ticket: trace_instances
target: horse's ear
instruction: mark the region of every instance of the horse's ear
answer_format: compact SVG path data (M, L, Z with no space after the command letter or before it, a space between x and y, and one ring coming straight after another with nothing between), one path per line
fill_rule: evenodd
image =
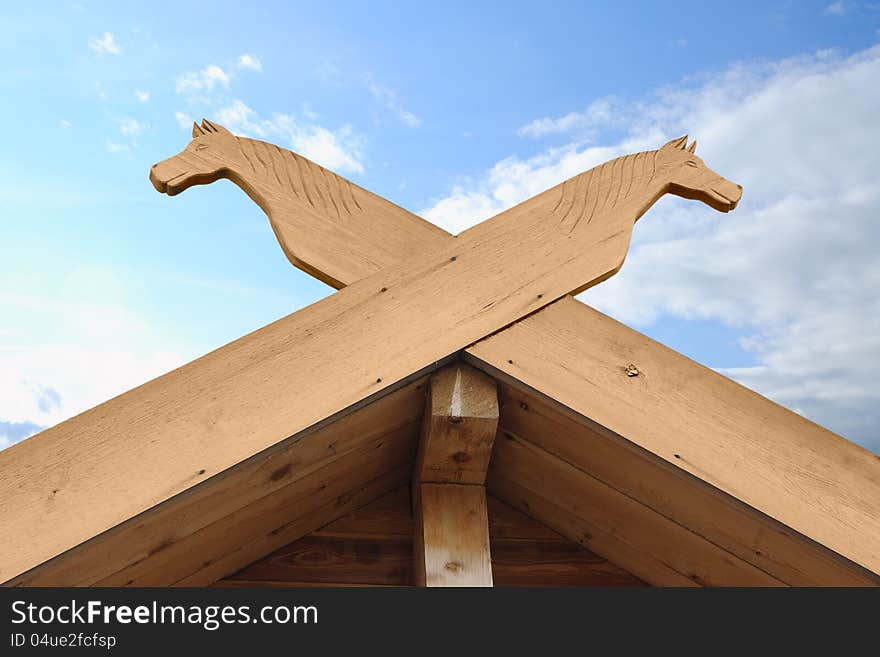
M204 132L209 132L221 134L225 134L230 136L233 134L228 130L218 124L211 122L204 118L202 120L202 128L206 131Z
M693 154L695 153L697 142L695 139L687 149L687 151Z
M205 134L205 132L197 123L193 122L192 133L192 138L196 138Z
M685 135L679 138L675 139L668 142L663 146L661 150L666 149L685 149L688 137L689 136Z

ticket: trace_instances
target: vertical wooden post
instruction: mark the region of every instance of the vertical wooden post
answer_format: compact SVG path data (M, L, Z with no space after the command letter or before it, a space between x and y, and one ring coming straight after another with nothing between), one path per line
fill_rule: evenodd
M492 586L492 578L485 490L485 479L499 418L497 389L495 381L464 363L455 363L433 374L426 404L420 445L413 478L413 504L415 520L415 538L416 583L421 586Z

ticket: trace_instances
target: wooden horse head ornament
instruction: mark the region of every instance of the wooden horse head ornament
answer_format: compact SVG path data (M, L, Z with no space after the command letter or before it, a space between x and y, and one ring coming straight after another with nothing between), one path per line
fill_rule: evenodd
M660 178L668 181L668 192L688 199L700 200L720 212L729 212L735 208L742 195L742 186L731 182L708 168L700 157L696 157L696 140L687 147L687 135L667 143L659 150L657 159Z
M200 124L193 124L192 140L182 152L152 166L150 180L157 190L172 196L190 187L227 177L244 190L265 212L283 251L294 265L339 289L408 256L450 247L450 235L438 227L293 152L259 140L239 136L204 118ZM461 246L486 244L503 251L511 262L536 254L519 254L518 249L553 249L567 244L579 246L582 252L592 244L601 247L605 278L617 271L625 259L634 223L665 193L702 201L716 210L727 212L736 207L743 189L708 168L696 154L696 141L687 146L687 136L670 141L659 149L621 156L582 173L462 233L455 242ZM587 278L571 288L575 291L600 280Z
M231 157L238 149L235 145L237 138L224 127L204 119L201 125L193 122L192 133L193 139L181 153L153 165L150 172L150 179L157 191L173 196L193 185L211 183L222 177L228 177L238 158Z

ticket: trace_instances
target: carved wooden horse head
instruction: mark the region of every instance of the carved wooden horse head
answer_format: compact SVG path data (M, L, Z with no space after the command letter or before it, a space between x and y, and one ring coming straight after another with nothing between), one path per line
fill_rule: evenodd
M705 164L695 153L696 141L687 146L687 135L671 141L657 151L657 168L661 178L668 181L667 192L688 199L700 200L718 211L727 212L735 208L742 195L742 187L726 179L710 169Z
M205 119L193 126L193 139L181 153L153 165L149 176L156 190L173 196L193 185L207 184L226 177L238 185L265 211L281 246L291 263L338 289L411 254L446 246L450 236L443 230L297 154L266 142L238 136ZM534 239L545 230L561 232L568 238L590 242L599 230L624 236L613 257L618 268L625 257L633 224L658 198L667 193L701 201L724 213L735 208L743 189L708 168L695 153L696 142L687 147L687 136L667 142L661 149L622 156L580 174L463 233L475 239L502 240L521 222ZM549 234L543 241L547 245L556 239Z

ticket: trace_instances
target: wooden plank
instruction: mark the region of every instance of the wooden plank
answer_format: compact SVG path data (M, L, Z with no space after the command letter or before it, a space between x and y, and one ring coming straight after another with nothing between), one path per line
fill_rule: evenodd
M733 185L702 167L685 166L694 158L674 144L641 157L652 165L627 183L628 194L615 194L615 179L598 170L580 175L587 193L576 196L578 223L561 229L573 206L561 204L574 179L499 215L445 246L382 270L321 301L0 453L0 496L5 503L0 515L0 533L8 538L0 566L0 581L8 580L120 524L287 439L325 423L440 366L457 351L531 313L558 298L603 280L617 271L623 262L634 222L666 191L702 188L706 202L720 203L710 190Z
M497 388L494 380L470 366L456 362L438 371L431 376L424 416L422 433L414 476L417 481L426 482L483 485L491 454L493 442L498 429L499 410Z
M288 581L314 584L342 582L351 585L412 586L414 582L412 540L410 536L400 537L330 537L313 533L278 550L229 577L226 581L247 580L254 582Z
M321 508L286 525L278 532L264 535L261 539L253 543L245 543L236 551L175 583L175 586L206 586L239 569L283 545L309 533L326 521L328 517L332 519L338 517L399 486L404 482L411 471L411 462L371 481L362 487L348 492Z
M413 528L409 487L403 486L256 561L216 583L225 586L410 586L414 585ZM487 503L494 586L643 586L642 582L631 574L492 496L488 496Z
M644 583L636 577L602 557L567 539L554 541L530 541L497 539L491 540L493 587L590 587L594 586L607 587L644 587Z
M487 503L492 561L493 587L508 587L539 586L545 587L590 586L646 586L643 582L622 568L556 532L527 515L491 495L487 495Z
M663 463L658 463L643 451L629 447L626 442L614 437L606 437L531 393L503 384L501 388L504 431L532 442L584 470L606 483L693 530L789 584L805 586L814 586L832 582L825 574L832 569L839 584L857 585L866 583L863 575L842 566L838 560L780 525L765 518L713 488L698 483Z
M561 425L554 420L540 431L549 416L529 420L516 401L502 408L502 420L572 464L596 476L683 525L791 584L877 584L880 570L880 462L875 455L574 300L566 299L467 350L468 360L508 383L511 388L541 399L573 421ZM632 363L639 375L627 376L626 369Z
M414 447L417 443L419 427L428 379L420 379L310 434L289 440L205 481L167 503L158 506L90 540L14 580L9 584L29 586L62 586L89 585L161 551L210 524L245 509L254 502L283 489L320 469L335 464L356 450L379 441L386 435L403 429Z
M650 555L637 570L624 562L620 565L649 583L660 585L667 583L666 569L657 572L648 571L653 561L659 561L667 567L698 584L720 586L781 586L780 581L710 542L535 445L511 436L496 443L491 469L505 479L511 480L547 499L557 506L567 509L594 530L587 533L613 538L640 554ZM589 548L612 561L619 555L619 549L598 541Z
M317 530L313 535L323 537L341 538L352 537L362 538L371 536L386 537L405 537L409 541L413 534L413 525L410 490L410 486L403 486Z
M291 263L335 288L339 288L395 263L401 254L417 252L443 245L450 236L439 227L327 170L302 156L263 141L235 136L218 124L203 120L201 125L194 124L192 141L181 153L154 165L149 177L158 191L174 195L194 184L206 184L225 177L236 184L263 209L282 248Z
M200 581L212 583L206 572L217 579L231 573L266 554L342 515L336 512L336 507L344 507L347 511L357 507L346 506L347 498L377 478L413 463L416 444L411 438L415 428L404 428L364 446L339 462L320 469L194 532L97 582L104 586L167 586L198 574ZM315 511L324 512L328 504L334 508L327 517ZM359 496L362 505L369 500Z
M489 520L490 543L508 540L521 541L551 541L568 540L559 533L551 529L534 518L516 509L493 495L487 493L487 509Z
M534 491L500 475L497 470L490 470L487 485L489 490L505 502L525 513L541 518L542 522L570 539L579 543L591 551L600 555L644 581L657 586L695 587L699 584L652 555L631 546L617 537L606 533L568 509L554 503Z
M419 586L438 587L492 587L492 575L485 488L481 486L450 484L424 483L416 487L419 492L416 498L415 514L416 548L416 582Z

